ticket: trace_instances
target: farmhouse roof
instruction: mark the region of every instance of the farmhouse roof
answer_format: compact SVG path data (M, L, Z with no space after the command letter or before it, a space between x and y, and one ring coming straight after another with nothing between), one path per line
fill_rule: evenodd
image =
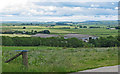
M91 37L97 37L95 36L90 35L78 34L66 34L68 35L64 35L64 37L69 37L70 38L74 37L78 38Z

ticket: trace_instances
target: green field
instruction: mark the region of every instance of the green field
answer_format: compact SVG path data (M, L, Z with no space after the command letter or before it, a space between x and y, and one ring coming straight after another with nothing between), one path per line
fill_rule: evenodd
M25 26L3 26L2 29L2 31L29 31L29 32L33 30L34 31L39 31L48 30L52 33L50 34L64 35L70 33L75 33L82 34L93 35L101 37L114 36L118 36L118 30L114 29L116 30L112 30L104 28L97 28L93 29L87 28L82 29L84 28L80 29L82 28L74 29L74 27L72 26L56 26L51 28L43 26L26 26L25 25L26 29L21 29ZM58 29L62 27L69 27L72 29ZM10 36L8 35L12 36L10 34L4 35L3 33L3 36ZM21 34L20 36L22 36ZM26 36L28 36L27 34Z
M113 47L103 48L104 47L98 48L75 48L57 47L49 47L45 46L33 47L32 46L28 47L20 46L22 47L16 46L18 47L6 46L2 46L2 62L3 69L2 67L3 72L75 72L90 69L106 66L109 66L118 65L118 49L117 47ZM96 28L92 29L88 28L81 28L75 29L75 26L56 26L52 27L40 26L5 26L7 25L1 27L2 32L9 31L27 31L31 32L32 30L34 31L38 31L49 30L50 32L50 34L63 35L71 33L85 34L90 35L94 35L100 37L114 36L118 36L118 30L115 29L115 30L106 29L106 26L102 26L102 28ZM14 51L16 50L29 50L28 55L29 67L27 70L22 64L22 56L21 56L14 60L8 63L4 63L4 61L5 61L17 54L18 52ZM22 37L31 37L31 35L21 34L0 34L0 36L4 36L17 37L15 36ZM62 27L70 27L70 29L61 29L59 28L64 28ZM23 27L26 27L26 29L23 29ZM88 27L91 25L87 25Z
M3 46L2 49L3 68L3 72L75 72L84 70L89 69L100 67L107 66L118 65L118 48L108 48L110 47L106 48L75 48L57 47L47 47L43 46L35 47L8 47ZM20 53L15 51L16 50L29 50L28 55L29 67L27 70L22 64L22 58L21 56L14 60L8 63L4 63L4 61L5 61L12 57L18 53Z

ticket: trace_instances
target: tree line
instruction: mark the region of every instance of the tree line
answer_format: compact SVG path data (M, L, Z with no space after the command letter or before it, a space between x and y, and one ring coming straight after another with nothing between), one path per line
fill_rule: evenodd
M63 37L53 37L47 38L33 37L14 37L2 36L2 45L5 46L45 46L60 47L84 47L91 46L91 45L82 41L77 39L77 38L64 39Z
M108 36L110 37L101 37L98 39L94 39L96 40L91 39L90 38L89 43L93 44L95 47L116 47L120 46L120 38L119 40L120 37L116 36L118 37Z
M33 35L38 33L49 34L50 34L50 31L48 30L38 31L34 30L36 31L32 30L30 31L32 32L26 31L10 31L2 32L2 34L22 34Z
M108 37L106 38L102 37L98 39L94 40L92 39L87 43L88 42L83 42L83 41L76 38L73 38L65 39L62 37L53 37L47 38L33 37L14 37L2 36L2 45L5 46L45 46L60 47L75 47L73 48L80 47L113 47L120 46L120 42L118 41L116 37Z

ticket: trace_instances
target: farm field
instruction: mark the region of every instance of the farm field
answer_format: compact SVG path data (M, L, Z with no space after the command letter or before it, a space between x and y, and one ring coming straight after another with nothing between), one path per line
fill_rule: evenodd
M23 34L25 35L21 34L0 34L0 36L5 36L14 37L18 36L16 37L30 37L32 36L28 35Z
M118 65L118 49L117 47L99 48L75 48L57 47L49 47L43 46L35 47L29 46L31 47L19 47L3 46L2 49L2 62L6 61L7 60L12 57L18 53L20 52L14 50L27 50L29 51L28 54L29 67L27 70L22 64L22 58L21 56L14 60L8 63L3 63L3 72L75 72L84 70L89 69L100 67L107 66Z
M90 29L86 28L88 29L69 29L65 31L70 31L81 34L93 35L102 37L113 36L118 36L118 30L111 30L103 28L97 29Z
M86 70L94 69L102 67L113 66L115 66L120 65L118 57L120 52L118 49L120 46L120 36L118 33L120 28L119 24L120 24L119 18L115 18L118 16L119 6L120 2L115 1L113 2L98 2L94 1L88 2L74 1L68 1L70 0L60 2L58 1L50 1L44 0L46 1L36 0L38 1L32 0L25 0L21 1L13 0L9 0L9 2L3 2L2 6L2 10L0 11L1 15L0 15L2 19L0 21L0 33L1 41L0 45L1 49L0 54L0 69L3 73L16 72L24 73L29 72L47 72L53 74L53 72L60 72L64 74L71 73L77 73Z
M25 25L26 29L21 29L24 27L22 26L3 26L2 30L3 32L6 31L27 31L31 32L33 30L34 31L38 31L49 30L51 34L62 35L64 35L70 33L75 33L82 34L93 35L101 37L114 36L118 36L118 30L114 29L116 30L112 30L104 28L96 28L92 29L88 28L84 28L80 29L82 28L74 29L73 25L72 27L70 26L66 26L65 27L69 27L72 29L60 29L60 27L64 27L64 26L56 26L52 28L50 28L43 26L26 26ZM10 34L5 35L8 36L10 35L11 36ZM4 33L3 36L5 36Z

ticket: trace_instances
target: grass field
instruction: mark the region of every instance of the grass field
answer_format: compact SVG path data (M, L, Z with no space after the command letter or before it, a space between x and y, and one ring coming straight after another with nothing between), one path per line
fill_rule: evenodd
M75 32L81 34L85 34L98 36L102 37L113 36L118 36L118 30L111 30L103 28L98 28L100 29L69 29L65 31L70 31Z
M36 31L34 30L39 31L48 30L52 33L50 34L64 35L69 33L73 33L84 34L93 35L101 37L114 36L118 36L118 30L112 30L104 28L91 29L89 28L82 29L80 28L76 29L75 30L73 26L56 26L52 28L47 27L43 26L26 26L25 25L26 29L21 29L25 26L3 26L2 29L2 31L17 31L15 30L20 31L29 31L33 30ZM58 29L62 27L71 27L71 29ZM12 36L10 34L7 34L8 37L9 35ZM5 35L3 34L3 36L7 36ZM29 35L25 35L23 36L27 36ZM14 36L16 36L15 34ZM21 34L20 36L22 36Z
M3 72L75 72L84 70L89 69L100 67L107 66L117 65L118 63L118 48L74 48L56 47L47 47L43 46L35 47L4 47L3 45L2 50L3 68ZM29 64L29 68L27 69L22 65L22 61L21 56L14 60L8 63L4 63L4 61L5 61L12 57L18 53L20 53L15 51L16 50L24 50L29 50L28 55Z
M118 48L114 47L115 48L110 47L112 48L75 48L57 47L49 47L43 46L35 47L29 46L31 47L13 47L3 46L2 49L2 62L3 69L2 67L3 72L75 72L84 70L89 69L106 66L118 65ZM49 28L51 27L39 26L26 26L25 25L26 29L21 29L25 26L2 26L2 30L3 32L6 31L29 31L34 30L39 31L48 30L53 34L59 35L63 35L71 33L85 34L89 35L93 35L101 37L114 36L118 36L118 30L111 30L104 28L92 29L88 28L80 29L82 28L75 29L75 27L73 26L56 26ZM22 64L22 56L21 56L14 60L9 63L4 63L4 61L5 61L17 54L18 52L14 51L17 50L24 50L29 50L28 55L29 64L29 68L27 70ZM30 37L30 35L20 34L0 34L0 36L5 36L16 37L14 36L23 37ZM59 29L62 27L69 27L72 29Z

